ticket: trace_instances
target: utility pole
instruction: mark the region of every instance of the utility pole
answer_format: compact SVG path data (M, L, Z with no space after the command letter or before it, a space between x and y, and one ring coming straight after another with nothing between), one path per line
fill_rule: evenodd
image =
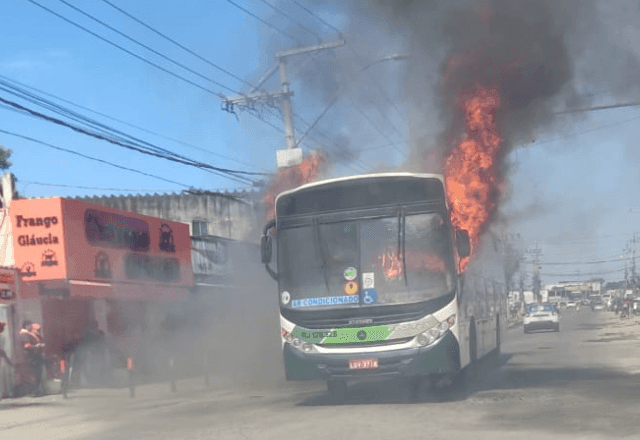
M541 255L541 251L539 248L537 240L534 249L528 252L534 256L533 269L533 278L532 282L533 286L532 286L535 298L537 302L541 302L540 291L541 284L539 270L539 258Z
M637 286L636 279L636 275L635 254L636 236L636 232L634 232L633 237L633 242L631 250L632 255L631 270L631 287L633 291L634 296L635 295Z
M297 147L295 136L291 98L293 94L290 88L290 80L288 74L287 59L298 55L345 46L345 41L341 39L337 41L311 46L276 52L275 57L278 64L259 80L259 82L248 93L223 99L223 110L234 113L236 108L248 110L255 110L257 106L266 106L273 107L279 102L282 110L286 149L277 151L278 168L296 165L302 161L302 150ZM274 73L279 70L281 87L279 91L257 91Z

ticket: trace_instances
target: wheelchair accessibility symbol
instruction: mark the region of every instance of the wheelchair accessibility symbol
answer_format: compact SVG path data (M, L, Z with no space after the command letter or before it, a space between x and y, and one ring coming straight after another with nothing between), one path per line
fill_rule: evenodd
M375 290L371 289L366 289L368 290L363 290L362 295L362 303L368 305L373 304L377 302L377 295Z

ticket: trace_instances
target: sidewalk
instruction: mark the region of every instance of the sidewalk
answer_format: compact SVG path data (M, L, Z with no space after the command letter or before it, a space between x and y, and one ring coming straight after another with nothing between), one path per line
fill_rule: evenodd
M607 353L607 358L619 368L630 374L640 374L640 317L621 318L613 312L596 312L602 314L595 338L585 341L589 343L606 344Z

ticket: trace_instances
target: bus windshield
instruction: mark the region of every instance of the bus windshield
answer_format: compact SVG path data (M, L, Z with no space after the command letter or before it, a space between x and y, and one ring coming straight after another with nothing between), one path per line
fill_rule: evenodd
M450 292L454 286L454 273L453 256L449 228L440 214L424 214L398 215L373 219L347 221L332 223L322 223L315 221L303 226L278 231L278 261L280 290L289 292L291 300L285 307L329 307L413 303L427 300ZM330 303L326 299L344 298Z

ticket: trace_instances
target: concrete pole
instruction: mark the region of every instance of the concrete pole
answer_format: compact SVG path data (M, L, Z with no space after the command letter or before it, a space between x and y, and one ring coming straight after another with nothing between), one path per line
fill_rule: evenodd
M282 98L282 105L286 143L286 149L292 149L296 148L296 144L292 112L290 85L289 83L286 59L283 56L278 59L279 66Z

